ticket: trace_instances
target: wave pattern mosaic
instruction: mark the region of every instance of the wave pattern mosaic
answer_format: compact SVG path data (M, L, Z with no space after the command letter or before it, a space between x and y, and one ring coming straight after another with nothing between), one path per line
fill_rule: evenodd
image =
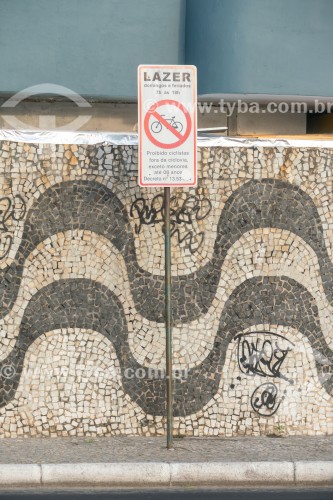
M33 144L2 140L0 148L0 437L47 435L162 435L165 423L165 378L163 192L137 187L137 146L116 146L105 143L95 145ZM333 434L333 156L330 147L263 146L259 144L201 148L199 152L199 186L195 189L173 189L171 201L175 402L175 435L195 435Z

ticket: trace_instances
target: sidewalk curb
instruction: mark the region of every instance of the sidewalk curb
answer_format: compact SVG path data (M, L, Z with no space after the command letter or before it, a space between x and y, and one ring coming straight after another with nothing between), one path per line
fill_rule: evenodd
M124 487L144 487L215 486L233 486L258 485L263 486L278 485L292 486L315 485L333 485L333 462L304 462L279 461L275 462L204 462L194 463L172 462L151 462L129 463L125 462L109 463L72 463L50 464L0 464L0 487Z

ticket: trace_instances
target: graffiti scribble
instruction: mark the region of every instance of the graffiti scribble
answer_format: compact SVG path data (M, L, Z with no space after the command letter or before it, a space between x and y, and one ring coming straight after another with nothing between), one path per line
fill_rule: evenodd
M262 416L273 416L277 411L281 403L282 399L277 402L278 390L275 384L271 383L265 383L256 388L252 395L251 400L252 409L257 413Z
M170 231L171 237L176 236L179 245L185 242L185 245L193 255L203 245L205 235L203 231L196 232L193 226L194 221L200 221L205 219L211 211L212 205L208 198L195 195L187 195L185 199L175 196L171 197L170 202ZM164 195L158 194L152 200L150 204L143 197L135 199L130 208L130 216L138 221L135 225L135 233L139 234L143 225L153 225L161 223L164 225ZM185 232L180 231L185 228Z
M281 372L283 363L284 363L288 354L292 349L293 343L280 335L270 332L250 332L252 333L239 334L233 339L238 342L237 357L240 370L247 375L258 375L262 377L277 377L293 383L293 381L289 379ZM287 343L288 347L281 346Z
M17 194L12 199L8 196L0 198L0 260L3 260L8 254L11 248L13 240L13 236L9 232L9 227L13 221L17 222L23 219L25 215L26 211L26 206L25 202L21 196Z

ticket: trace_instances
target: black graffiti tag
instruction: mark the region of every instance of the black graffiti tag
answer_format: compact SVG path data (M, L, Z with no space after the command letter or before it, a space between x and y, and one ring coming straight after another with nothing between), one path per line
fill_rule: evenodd
M277 402L278 390L275 384L271 383L265 383L256 388L252 395L251 400L251 405L253 410L257 413L262 416L273 416L277 411L281 403L282 399Z
M205 235L203 231L197 232L193 229L193 225L194 221L200 221L205 219L211 211L212 205L208 198L195 195L187 195L185 199L175 196L171 197L170 202L170 231L171 237L176 236L179 245L185 242L186 246L193 255L200 248L203 243ZM136 199L132 204L130 210L130 216L139 221L135 223L135 233L139 234L143 225L153 225L161 223L164 225L164 196L160 194L154 197L150 204L142 197ZM185 228L185 233L180 231Z
M25 215L26 211L26 206L25 202L21 196L17 194L14 196L13 200L8 196L0 198L0 260L4 259L8 254L11 248L13 240L13 236L9 232L9 225L14 221L19 221L23 219Z
M293 343L280 335L270 332L252 332L247 334L238 334L234 339L238 344L237 357L240 370L247 375L258 375L262 377L277 377L293 383L292 379L289 379L281 372L282 366L285 361L288 354L292 349ZM281 344L288 344L288 346L283 348Z
M132 204L130 210L130 216L135 219L139 219L139 223L135 223L135 233L139 234L143 225L153 225L164 222L164 196L160 194L154 197L149 207L147 201L143 197L135 199Z

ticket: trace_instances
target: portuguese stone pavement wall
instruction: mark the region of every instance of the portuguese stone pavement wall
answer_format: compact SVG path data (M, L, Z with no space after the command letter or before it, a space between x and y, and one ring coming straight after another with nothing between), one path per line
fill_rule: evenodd
M38 143L4 140L0 141L0 437L35 436L164 435L165 383L163 191L137 186L137 146L100 143L93 145ZM333 434L333 263L333 172L332 149L325 144L310 146L244 144L198 148L199 183L196 189L173 189L171 197L173 330L175 394L175 435L204 436L230 436L272 434Z

